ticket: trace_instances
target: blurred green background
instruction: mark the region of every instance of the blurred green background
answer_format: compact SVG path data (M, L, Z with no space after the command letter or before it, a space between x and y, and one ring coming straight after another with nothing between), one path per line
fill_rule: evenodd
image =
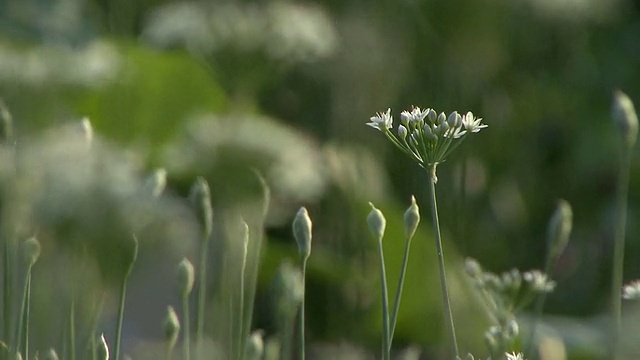
M426 175L379 134L364 125L375 112L391 107L396 115L413 105L444 111L472 111L490 127L465 142L439 169L438 190L442 224L463 348L482 354L482 333L486 325L458 271L463 257L472 256L493 272L543 267L547 222L559 197L573 204L574 224L570 244L554 269L558 288L548 299L545 318L566 343L570 358L602 358L602 315L608 308L618 141L610 117L612 91L618 88L640 102L640 2L628 0L449 0L314 1L2 0L0 4L0 95L13 115L18 149L44 144L50 131L88 116L96 133L118 156L95 159L96 163L131 163L127 172L137 182L156 166L168 169L165 217L180 220L174 229L150 231L159 240L143 245L135 282L140 290L133 291L125 346L130 349L160 336L156 326L165 306L177 298L168 290L144 311L136 312L161 285L147 285L163 275L143 269L157 264L154 255L167 260L162 273L166 275L184 254L193 254L193 221L185 213L183 199L196 175L203 175L210 181L219 228L243 209L259 207L260 188L251 169L263 173L272 193L265 240L258 256L261 260L253 327L274 331L268 303L269 284L281 259L297 257L289 225L299 206L307 205L315 225L307 293L309 341L318 348L334 346L377 351L380 327L376 255L364 221L370 200L386 214L389 223L386 245L390 281L394 284L403 248L401 216L414 193L423 211L423 224L414 245L396 339L399 349L416 343L430 359L445 349L432 236L426 199ZM633 160L624 280L640 278L640 166ZM35 227L51 239L66 238L86 210L117 202L107 193L69 211L68 217L34 216ZM68 208L68 199L45 198L31 201L45 214ZM79 227L89 232L104 218L100 210ZM640 323L639 307L625 304L630 324ZM34 344L49 347L55 336L39 335ZM46 144L35 157L51 152ZM209 333L216 333L214 321L208 322ZM73 167L65 176L84 172ZM102 236L113 237L107 224ZM104 326L109 329L107 302ZM77 231L76 238L92 236Z

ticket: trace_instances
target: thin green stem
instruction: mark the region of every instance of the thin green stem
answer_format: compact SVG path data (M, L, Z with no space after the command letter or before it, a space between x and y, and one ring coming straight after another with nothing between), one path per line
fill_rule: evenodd
M76 359L75 352L75 299L72 298L71 301L69 311L69 337L68 342L69 340L69 359L74 360ZM92 338L94 338L93 333L92 334ZM93 341L95 344L95 339Z
M11 266L12 262L10 239L6 236L2 238L4 247L3 252L4 259L3 280L3 317L4 321L3 332L4 339L11 344L12 340L11 338L12 308L12 288L13 286Z
M16 329L14 334L15 344L13 354L16 359L19 352L20 353L23 328L24 315L28 300L30 276L31 276L31 265L29 265L26 272L25 281L22 298L20 311L18 315L18 321Z
M25 311L23 315L24 319L24 330L22 335L24 345L22 353L25 359L29 359L29 333L30 311L31 285L31 280L32 278L31 271L28 272L26 283L26 288L25 290L26 294L26 298Z
M525 353L530 356L534 356L536 352L538 351L534 350L536 333L543 311L545 301L548 293L544 292L537 297L534 307L534 310L529 340L527 343L527 349ZM544 271L547 276L551 277L552 267L558 257L553 257L550 251L547 257L545 263Z
M612 307L612 324L613 328L611 332L612 335L610 359L617 359L621 356L619 347L620 343L621 319L621 294L623 283L624 250L625 240L627 209L627 202L630 173L631 153L629 148L624 148L621 155L617 185L616 210L616 220L614 236L613 268L612 275L612 287L611 291Z
M389 347L390 351L393 341L397 319L399 309L403 290L403 286L407 267L410 250L411 238L407 238L405 243L405 247L402 264L400 276L396 293L394 301L394 306L390 324Z
M196 359L199 360L202 358L202 345L204 333L204 321L205 315L206 293L207 257L208 247L208 240L207 235L204 235L200 245L200 255L198 267L199 272L198 301L198 307L196 319Z
M120 292L120 298L118 312L118 316L116 328L115 342L114 359L119 360L120 355L121 341L124 313L128 275L125 275L122 280Z
M189 304L188 293L184 293L182 297L183 319L183 356L184 360L190 360L190 332L189 327L190 329L189 320Z
M293 317L286 313L282 318L282 323L280 327L280 360L288 360L292 359L292 353L293 331L293 324L294 320Z
M435 235L435 239L439 270L439 275L444 307L444 314L446 324L450 333L451 343L451 347L454 354L453 358L459 356L454 324L447 284L443 252L438 214L438 209L437 205L435 184L437 180L436 173L436 164L432 164L428 170L429 182L429 190L432 219Z
M298 360L305 360L305 309L306 287L306 279L307 257L303 255L302 258L301 267L302 281L303 295L300 306L298 321L298 339L299 343L298 350Z
M240 276L239 295L238 323L236 346L237 346L236 353L236 359L242 359L244 352L243 346L244 326L244 301L245 275L246 259L246 255L241 268Z
M382 238L378 238L378 248L382 294L382 317L383 321L382 336L382 360L390 360L390 347L389 318L388 290L386 278L386 274L383 250L382 242Z

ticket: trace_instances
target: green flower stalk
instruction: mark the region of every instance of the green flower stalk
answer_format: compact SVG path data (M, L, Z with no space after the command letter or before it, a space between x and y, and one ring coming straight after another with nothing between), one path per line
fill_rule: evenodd
M5 341L11 342L12 330L13 332L11 317L12 319L12 311L13 303L12 298L14 282L13 275L13 259L12 255L14 250L13 241L8 235L2 238L3 248L3 308L2 313L4 318L2 332ZM13 136L13 120L12 116L4 102L0 98L0 146L10 148L15 144Z
M201 348L203 340L206 298L206 284L208 243L211 236L213 225L213 213L210 190L208 183L203 177L198 177L192 186L189 197L191 204L201 228L201 239L199 253L200 256L198 265L199 275L198 295L196 323L196 358L201 359Z
M39 242L35 237L31 237L23 242L22 247L22 255L27 268L26 270L24 290L19 317L14 339L16 339L16 343L14 351L15 355L22 354L28 359L28 346L29 332L30 310L31 278L32 268L40 256L41 248ZM21 348L21 344L25 345Z
M178 283L181 299L183 311L183 356L184 360L190 360L190 340L189 317L189 296L193 288L194 280L194 268L191 262L185 257L178 266Z
M120 358L120 353L122 333L126 295L127 285L128 279L137 258L138 248L138 241L135 235L132 238L131 247L128 252L129 260L122 279L120 293L120 299L118 311L118 318L116 328L115 342L114 359L117 360Z
M164 323L165 347L165 359L170 360L172 356L172 353L178 338L180 330L180 323L177 315L172 307L168 305Z
M416 231L420 221L420 214L414 195L411 198L411 204L405 212L403 217L405 234L405 247L402 264L400 276L394 302L394 306L390 324L389 347L391 348L393 340L402 293L405 276L407 267L411 244L411 241Z
M385 265L383 248L382 243L386 225L386 220L383 214L379 209L375 208L373 204L369 203L372 209L367 218L368 225L373 235L377 239L379 266L380 270L381 286L382 310L382 360L390 360L390 354L391 342L389 320L388 288L387 286Z
M305 207L301 207L294 219L292 227L294 237L298 245L299 254L301 263L303 294L300 310L298 328L298 338L299 342L298 351L298 359L303 360L305 359L305 289L307 261L311 253L312 231L312 223L307 210Z
M304 290L302 284L302 275L298 269L288 262L284 262L280 266L277 271L274 283L275 311L277 315L279 324L280 350L280 360L287 360L292 359L292 350L293 328L295 317L304 296Z
M621 290L623 283L623 270L627 209L627 203L632 151L636 141L638 132L638 118L633 103L627 95L617 89L614 93L612 109L612 118L620 132L621 142L620 157L617 182L616 209L616 221L614 233L614 243L611 299L612 303L612 334L610 354L610 359L619 359L619 352L621 317Z
M568 243L572 227L573 212L571 206L567 201L560 199L558 203L557 207L548 224L547 243L548 247L544 270L544 274L552 275L553 266L566 247ZM547 292L542 292L537 299L535 305L532 326L528 343L528 348L526 353L533 354L533 349L537 327L542 314Z
M447 116L444 112L438 114L432 109L423 110L415 106L411 111L402 111L401 116L401 122L395 134L390 130L393 126L393 119L390 109L383 113L379 113L372 117L367 125L380 131L398 148L427 171L433 228L435 233L436 250L438 258L439 274L444 306L445 321L450 333L452 350L456 357L458 353L454 324L451 310L446 277L438 216L435 186L437 182L436 169L437 165L445 161L448 156L466 137L487 127L480 118L476 118L471 111L461 116L456 110Z
M238 324L236 345L237 347L235 352L240 359L245 347L244 345L245 341L244 336L244 326L245 318L244 314L245 294L245 271L247 263L248 247L250 238L249 227L247 223L243 220L242 223L242 241L241 248L242 252L241 257L242 264L241 264L239 292L239 307Z

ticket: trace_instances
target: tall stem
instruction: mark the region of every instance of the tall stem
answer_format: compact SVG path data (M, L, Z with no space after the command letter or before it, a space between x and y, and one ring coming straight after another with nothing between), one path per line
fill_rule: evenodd
M17 359L17 354L20 353L22 336L23 334L23 325L25 318L25 312L28 301L29 290L29 286L31 273L31 265L29 265L26 272L25 281L22 300L21 303L21 307L20 311L18 315L18 321L17 326L14 337L16 343L14 349L13 354Z
M196 359L199 360L202 358L202 346L204 330L204 325L206 297L207 254L208 248L208 235L205 234L200 245L200 255L198 268L199 272L198 300L196 322Z
M126 274L123 278L121 285L120 297L117 322L116 329L115 343L114 358L115 360L119 360L121 344L122 328L123 326L124 312L126 296L126 289L128 276Z
M612 336L611 347L610 351L611 359L618 359L620 355L620 351L619 347L620 343L621 319L621 294L623 282L624 247L625 239L629 177L631 157L631 150L625 147L622 151L619 167L617 186L616 211L616 220L614 238L613 267L612 276L612 324L613 328L611 332Z
M3 255L4 257L3 261L4 265L3 272L3 316L4 320L3 333L4 338L10 345L12 342L12 335L11 331L12 329L11 325L12 311L12 295L13 280L11 275L13 275L11 263L12 265L11 246L9 236L4 236L2 239L4 247Z
M398 286L396 292L393 311L391 319L389 341L389 348L391 348L395 331L400 302L402 295L403 287L409 255L410 252L411 238L407 238L405 243L405 247L402 264L401 271Z
M302 276L302 281L303 295L300 306L300 313L298 319L298 339L299 343L298 350L298 360L305 360L305 309L306 287L306 276L307 258L306 256L302 256L301 272Z
M378 250L380 266L380 272L382 292L382 313L383 325L382 333L383 331L382 348L382 360L390 360L390 352L389 315L388 294L386 276L385 264L384 259L382 242L382 238L378 238Z
M190 328L189 319L189 305L188 292L182 296L183 320L183 356L184 360L190 360L190 333L189 326Z
M437 181L436 172L436 164L432 164L428 170L429 180L429 191L432 219L435 235L435 239L439 270L439 275L444 307L444 314L446 324L450 333L451 343L452 350L454 354L454 358L459 355L455 330L450 302L446 277L444 259L442 246L437 204L436 197L436 192L435 185Z

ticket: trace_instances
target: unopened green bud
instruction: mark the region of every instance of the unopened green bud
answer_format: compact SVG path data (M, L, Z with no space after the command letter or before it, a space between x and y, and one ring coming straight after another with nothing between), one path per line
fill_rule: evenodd
M516 320L512 318L508 323L505 330L505 336L509 339L515 339L519 334L519 326Z
M263 357L264 349L263 330L257 330L252 332L247 341L245 351L245 359L250 360L261 360Z
M167 313L164 322L165 341L166 347L170 352L173 349L177 341L179 335L180 329L180 323L177 315L172 307L168 305L167 309Z
M150 195L154 198L159 198L166 186L167 182L167 171L163 168L159 168L154 170L152 174L148 176L143 185L143 192Z
M368 214L367 218L367 222L370 229L372 233L378 240L382 240L385 230L386 224L386 220L382 212L378 209L371 203L369 203L372 209L370 213Z
M11 114L3 101L0 98L0 143L9 144L13 141L13 119Z
M193 288L194 280L194 268L191 262L185 257L180 263L178 267L178 283L179 289L181 296L186 297L190 294Z
M81 119L80 124L80 129L86 140L87 144L89 144L89 145L93 142L94 134L93 128L90 121L89 117L85 117Z
M306 260L310 255L311 250L312 234L312 222L310 218L307 210L305 207L301 207L297 213L294 219L292 226L293 234L296 241L298 245L299 254L302 259Z
M473 279L479 279L480 277L483 273L482 268L480 265L475 259L471 258L466 258L464 264L464 269L467 275Z
M557 207L549 222L548 229L548 237L549 255L551 259L557 258L564 250L568 242L572 228L572 221L573 215L571 206L566 200L559 200Z
M417 229L420 219L419 206L418 208L414 195L411 198L411 204L409 208L405 211L404 216L404 221L405 237L410 240L414 235Z
M20 352L18 352L15 354L15 358L13 359L18 360L23 360L23 356L22 355Z
M98 340L97 352L97 356L98 360L109 360L109 348L106 340L104 334L102 334Z
M636 141L638 130L638 120L634 105L630 98L626 94L619 90L615 90L614 94L612 110L612 116L615 123L618 127L624 140L629 148L633 147Z
M23 253L24 259L26 263L29 267L33 266L40 256L41 248L39 241L35 237L31 237L23 242Z
M403 140L406 139L408 132L407 128L403 125L399 125L398 128L398 137Z
M199 223L202 228L203 239L206 240L211 236L213 225L213 213L210 190L208 183L203 177L198 177L191 188L189 199L196 214Z
M497 341L495 336L493 332L489 330L485 332L484 339L485 344L489 350L490 353L494 353L497 349Z
M55 350L56 349L51 348L44 354L43 359L44 360L58 360L59 358Z

